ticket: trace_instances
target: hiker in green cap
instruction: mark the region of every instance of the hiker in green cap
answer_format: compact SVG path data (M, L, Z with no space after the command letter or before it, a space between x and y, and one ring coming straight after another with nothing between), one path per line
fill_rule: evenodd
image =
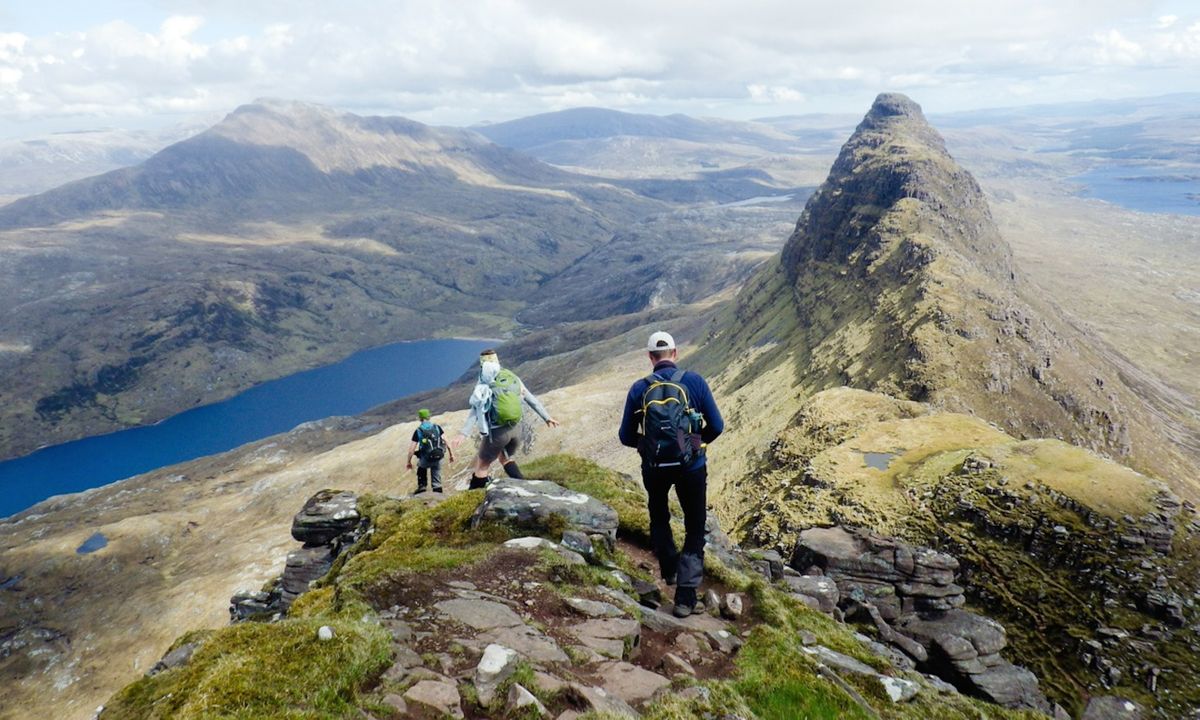
M429 409L421 409L418 413L420 423L413 434L406 463L406 470L413 470L412 460L415 454L418 460L417 471L417 493L425 492L427 488L427 480L431 482L432 490L437 493L443 493L441 478L441 463L444 455L448 452L450 461L454 461L453 449L444 441L443 429L430 421L431 415Z

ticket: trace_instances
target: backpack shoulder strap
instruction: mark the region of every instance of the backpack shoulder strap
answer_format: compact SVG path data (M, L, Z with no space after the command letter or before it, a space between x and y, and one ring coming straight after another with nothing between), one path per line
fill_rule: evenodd
M681 368L677 367L670 377L670 381L674 383L680 383L683 377L687 371Z

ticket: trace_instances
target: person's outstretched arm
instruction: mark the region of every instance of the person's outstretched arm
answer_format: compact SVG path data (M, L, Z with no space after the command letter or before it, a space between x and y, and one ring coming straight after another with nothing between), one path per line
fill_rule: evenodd
M521 385L521 391L523 400L549 425L554 426L558 425L557 421L551 416L541 402L525 385L522 380Z

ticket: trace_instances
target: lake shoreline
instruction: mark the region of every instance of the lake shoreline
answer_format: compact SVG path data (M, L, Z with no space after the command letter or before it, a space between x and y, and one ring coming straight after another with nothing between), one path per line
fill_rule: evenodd
M496 338L436 338L400 341L358 351L341 360L260 383L224 400L188 409L157 422L55 444L0 462L0 523L50 497L81 492L207 455L222 453L309 422L336 416L353 416L394 400L448 385L470 369L481 350L496 343Z

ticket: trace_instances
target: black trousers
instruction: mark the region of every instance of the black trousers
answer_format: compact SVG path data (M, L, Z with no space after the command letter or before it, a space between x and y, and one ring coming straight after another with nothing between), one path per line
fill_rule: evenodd
M677 468L642 468L643 482L648 495L651 542L660 566L662 578L677 575L677 585L681 588L698 588L703 578L705 535L707 466L691 470ZM684 514L685 538L682 551L678 550L670 526L671 517L667 497L673 486Z

